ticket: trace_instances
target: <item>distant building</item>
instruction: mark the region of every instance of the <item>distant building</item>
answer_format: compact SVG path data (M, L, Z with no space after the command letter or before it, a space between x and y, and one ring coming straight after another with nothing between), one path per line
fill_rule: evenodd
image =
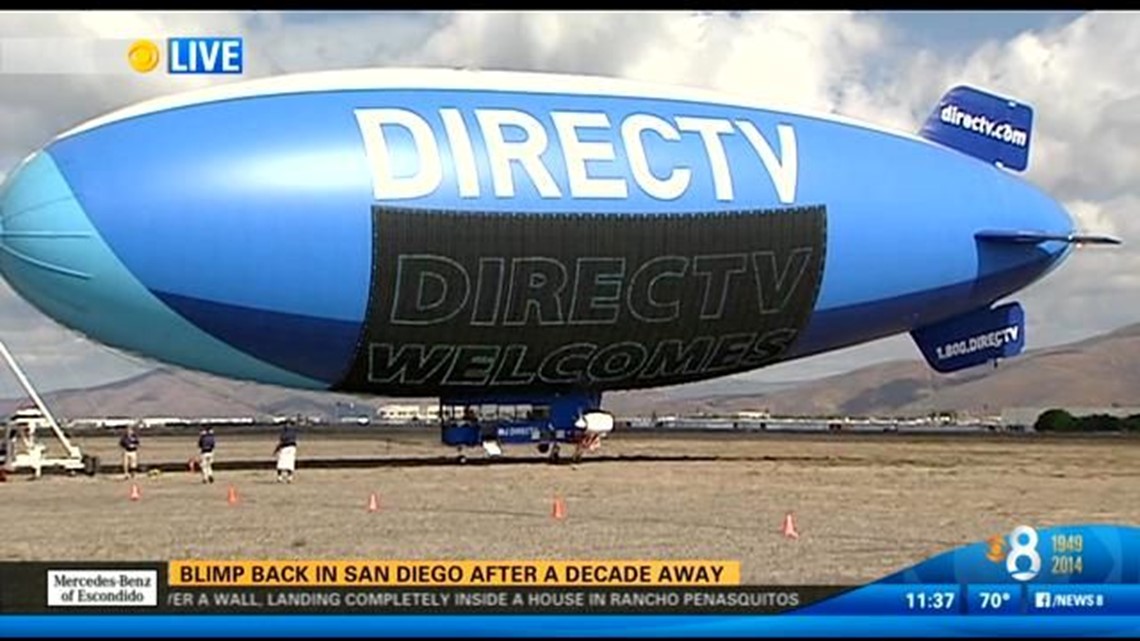
M148 428L155 427L178 426L183 426L188 424L188 420L178 417L145 417L141 419L142 427Z
M758 410L744 410L735 412L734 417L741 420L762 420L770 418L770 415L768 411Z
M92 417L88 418L78 418L67 421L68 428L75 429L93 428L98 429L118 429L138 424L138 420L130 418L115 418Z
M1016 407L1003 409L1001 417L1001 424L1006 427L1020 426L1027 427L1032 427L1042 413L1051 409L1062 409L1077 417L1096 415L1100 414L1123 418L1129 416L1140 414L1140 407L1124 407L1120 406L1100 407L1081 407L1053 406L1051 407Z
M394 423L398 424L416 422L434 422L439 420L439 407L435 405L389 404L378 408L376 414L379 423Z
M249 417L208 417L195 419L191 423L197 425L252 425L256 423L256 419Z

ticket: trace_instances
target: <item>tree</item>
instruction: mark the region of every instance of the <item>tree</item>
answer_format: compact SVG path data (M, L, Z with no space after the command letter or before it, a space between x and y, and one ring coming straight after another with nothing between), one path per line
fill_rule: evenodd
M1134 432L1140 432L1140 414L1136 415L1131 415L1122 421L1122 428L1127 431Z
M1039 432L1053 432L1072 431L1076 429L1078 424L1075 418L1068 411L1061 409L1051 409L1042 413L1035 422L1034 429Z
M1096 414L1078 419L1079 425L1079 431L1105 432L1106 431L1118 431L1121 429L1120 420L1116 417L1106 414Z

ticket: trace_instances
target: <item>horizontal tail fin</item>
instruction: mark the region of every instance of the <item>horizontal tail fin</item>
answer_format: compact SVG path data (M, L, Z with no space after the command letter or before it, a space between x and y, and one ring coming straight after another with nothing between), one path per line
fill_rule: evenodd
M932 368L941 373L947 373L983 364L996 359L1012 357L1021 352L1025 344L1024 312L1018 303L1014 302L994 308L981 309L961 315L933 325L913 330L911 334L927 362Z
M951 89L944 95L919 132L919 136L990 163L999 163L1005 168L1020 171L1027 169L1033 118L1032 107L966 86L959 86Z
M1098 244L1119 245L1123 242L1116 237L1105 235L1083 234L1074 233L1060 234L1037 231L1017 230L985 230L975 233L975 238L982 241L1007 244L1038 244L1049 241L1059 241L1072 244Z

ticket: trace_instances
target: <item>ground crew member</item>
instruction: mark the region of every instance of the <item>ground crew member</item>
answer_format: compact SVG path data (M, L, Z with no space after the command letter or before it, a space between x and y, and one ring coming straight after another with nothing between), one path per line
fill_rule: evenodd
M296 460L297 438L295 427L287 424L283 428L275 452L277 458L276 471L277 475L276 482L292 483L294 475Z
M198 447L200 452L199 459L199 464L203 483L213 483L214 479L212 467L216 440L211 426L206 426L202 428L198 441Z
M123 451L123 466L124 478L129 479L133 478L138 469L138 451L140 443L139 439L133 426L128 426L125 432L119 442L120 447Z

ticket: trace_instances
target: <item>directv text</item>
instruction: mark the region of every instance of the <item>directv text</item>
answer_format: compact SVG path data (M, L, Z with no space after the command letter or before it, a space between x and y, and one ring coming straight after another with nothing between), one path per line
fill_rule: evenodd
M936 352L938 359L943 360L974 353L983 350L1000 348L1006 344L1016 342L1019 335L1020 326L1014 325L1009 327L993 331L966 339L938 346Z
M783 123L775 127L779 153L751 120L677 116L669 119L646 113L632 113L613 123L607 113L596 111L552 111L544 119L516 109L475 109L472 114L484 144L477 146L460 109L442 108L430 117L442 126L441 137L425 115L407 109L379 108L354 110L372 172L375 200L384 201L420 198L434 194L446 183L445 176L453 176L459 198L470 199L482 197L481 167L488 168L495 198L514 198L517 192L516 178L524 174L542 198L607 199L623 200L630 196L631 184L653 199L669 201L681 198L691 186L694 169L686 164L697 159L689 154L665 167L667 158L648 153L646 141L651 135L657 144L678 144L684 135L699 137L711 175L717 201L734 201L734 172L751 172L736 179L754 181L761 170L770 179L781 204L795 203L798 174L798 161L795 128ZM754 167L729 163L723 138L743 135L757 162ZM410 142L411 152L394 148L392 141L397 130Z
M729 307L725 305L737 287L755 287L757 304L753 313L763 315L781 312L802 280L813 251L811 247L800 247L779 256L775 251L688 256L663 255L632 265L626 257L579 257L570 262L543 256L517 258L481 256L476 274L448 256L424 254L398 256L396 285L390 306L392 325L425 326L439 324L465 312L471 326L523 326L533 323L543 327L571 325L600 325L626 322L671 323L679 318L698 315L702 321L720 321ZM684 287L680 280L691 280L701 295L693 301L668 293Z
M999 141L1021 147L1025 147L1028 143L1028 132L1014 127L1010 122L996 122L983 115L976 115L968 113L956 105L951 104L942 108L940 112L940 121L970 131L982 134Z

